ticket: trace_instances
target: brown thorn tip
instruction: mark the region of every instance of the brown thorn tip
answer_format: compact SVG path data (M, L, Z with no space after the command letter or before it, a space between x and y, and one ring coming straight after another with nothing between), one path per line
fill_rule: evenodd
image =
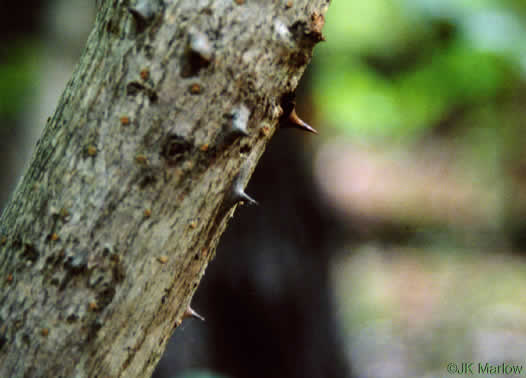
M184 313L182 318L184 319L190 317L192 317L198 319L202 321L205 321L205 318L199 314L189 306L188 306Z
M292 126L315 134L318 134L318 131L299 118L294 108L291 112L288 119Z

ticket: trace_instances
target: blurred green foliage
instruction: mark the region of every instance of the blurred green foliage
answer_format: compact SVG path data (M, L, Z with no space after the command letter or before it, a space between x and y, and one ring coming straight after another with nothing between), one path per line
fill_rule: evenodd
M19 41L12 44L5 49L8 53L0 62L0 101L0 119L15 119L25 110L27 110L28 104L33 98L33 94L38 88L37 72L38 62L38 49L35 48L35 43L28 41Z
M484 122L484 126L499 127L502 113L493 105L514 94L523 86L526 73L526 2L510 0L376 0L368 1L351 0L332 2L324 31L328 41L317 48L315 55L315 100L325 120L349 135L367 138L412 139L438 125L460 109L467 109L475 115L485 108L486 120L491 117L492 123ZM496 113L488 115L488 109Z

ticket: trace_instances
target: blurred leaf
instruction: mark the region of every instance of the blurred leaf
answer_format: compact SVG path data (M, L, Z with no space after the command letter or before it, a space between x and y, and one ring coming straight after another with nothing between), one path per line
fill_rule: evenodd
M400 6L398 1L390 0L362 1L358 0L337 1L332 3L327 16L328 21L324 29L324 33L330 41L331 49L356 53L373 52L384 54L389 54L416 37L420 38L419 34L424 32L426 26L420 22L415 25L415 21L410 14L406 12L405 8Z
M28 101L32 94L37 88L36 78L37 76L36 71L38 63L37 58L38 54L33 43L25 41L19 41L6 49L10 55L0 65L0 95L0 117L5 118L14 118L27 107Z
M394 1L377 0L365 3L355 1L335 3L329 12L326 32L329 42L316 51L315 60L317 71L314 80L315 100L324 118L337 128L354 136L371 138L410 138L435 125L459 107L476 107L495 100L501 95L516 88L521 79L520 65L525 63L517 60L518 55L505 49L499 51L482 49L470 39L465 39L462 34L452 35L452 40L445 43L436 39L431 29L431 19L420 13L421 18L411 16L409 1L403 1L404 6L393 7ZM464 1L459 4L448 3L441 6L461 19L469 16L465 9L483 9L485 5L479 2ZM378 55L393 54L386 62L399 70L387 75L368 61L371 51ZM397 67L396 61L401 53L408 62ZM421 43L421 48L415 48L414 43ZM487 5L493 5L490 0Z

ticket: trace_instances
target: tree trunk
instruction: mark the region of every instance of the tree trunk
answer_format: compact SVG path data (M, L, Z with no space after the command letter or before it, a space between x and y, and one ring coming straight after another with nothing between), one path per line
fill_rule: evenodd
M108 0L101 7L83 56L39 142L31 162L1 217L0 376L68 376L91 377L150 376L170 335L181 319L216 247L217 241L241 196L241 192L276 127L301 76L316 43L321 40L320 30L327 5L326 0L262 1L179 0L173 1L139 0L135 2Z

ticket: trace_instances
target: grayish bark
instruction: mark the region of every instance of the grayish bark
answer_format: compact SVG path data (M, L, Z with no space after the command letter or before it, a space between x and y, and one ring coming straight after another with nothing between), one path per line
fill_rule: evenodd
M37 376L121 377L150 376L175 326L179 324L236 203L231 191L245 185L268 141L278 125L283 95L294 91L320 35L327 0L259 1L206 0L138 1L109 0L102 4L83 56L37 146L30 165L2 214L0 244L0 377Z

